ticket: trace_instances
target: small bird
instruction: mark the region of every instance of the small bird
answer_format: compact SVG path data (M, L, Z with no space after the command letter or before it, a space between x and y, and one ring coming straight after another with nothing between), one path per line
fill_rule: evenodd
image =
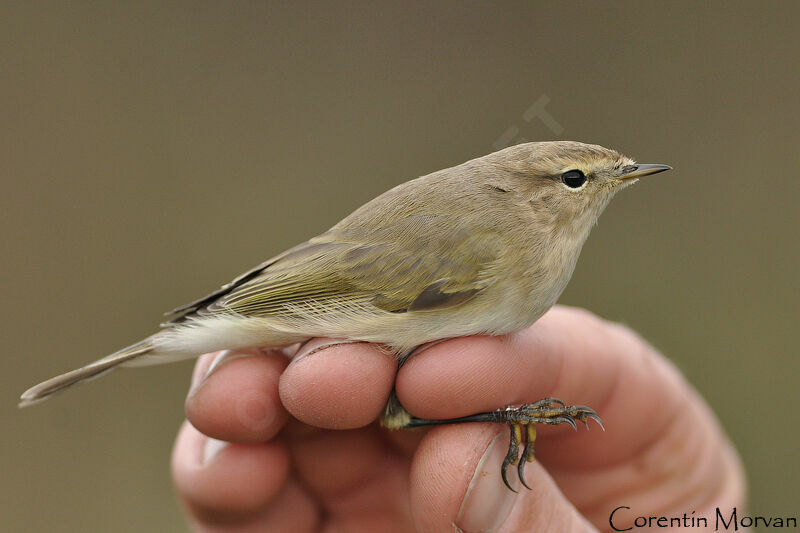
M368 202L327 231L264 262L206 296L167 313L171 318L157 333L90 364L36 385L21 395L20 407L36 403L74 384L99 376L119 366L136 366L172 362L223 349L285 346L319 337L376 343L389 347L401 365L418 347L437 340L470 335L501 335L527 328L553 306L571 277L581 249L592 227L612 196L641 177L671 169L668 165L642 164L602 146L570 141L522 143L404 183ZM506 468L515 463L523 485L523 465L533 459L534 424L568 424L576 429L576 421L601 420L592 409L548 398L537 402L456 419L428 420L408 414L393 391L381 418L382 425L393 429L472 421L500 422L511 426L511 442L501 472L507 487ZM520 458L518 445L525 444Z

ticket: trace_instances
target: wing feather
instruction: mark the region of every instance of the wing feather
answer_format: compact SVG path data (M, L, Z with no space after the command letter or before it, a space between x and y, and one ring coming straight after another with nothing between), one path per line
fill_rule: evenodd
M418 222L408 218L373 235L361 236L333 230L301 245L267 263L253 275L240 277L240 282L197 301L194 308L199 315L233 313L246 316L292 316L300 306L306 311L325 312L332 305L371 305L389 312L423 311L461 304L475 296L488 285L491 278L487 273L494 265L500 250L500 236L494 233L473 234L460 230L442 231L442 228L458 228L458 224L448 224L442 220L421 232ZM415 226L416 234L406 232L410 224Z

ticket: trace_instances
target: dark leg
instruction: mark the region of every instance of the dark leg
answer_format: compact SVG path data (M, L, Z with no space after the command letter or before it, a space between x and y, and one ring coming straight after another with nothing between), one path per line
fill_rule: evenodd
M412 427L411 422L414 418L400 403L395 390L393 389L387 402L380 420L381 425L390 429L402 429Z
M410 414L401 404L397 396L395 388L393 388L389 398L380 419L381 426L391 429L401 429L411 427L409 424L413 417ZM409 357L422 349L416 348L398 357L398 371Z
M509 424L511 434L509 448L501 467L502 478L510 490L514 490L508 482L506 472L509 465L513 464L517 465L520 482L529 489L524 477L524 465L534 460L535 423L555 425L565 423L577 430L577 421L582 422L588 427L588 420L593 419L604 429L602 421L595 411L585 406L568 406L563 401L552 398L546 398L536 402L458 418L442 420L431 420L418 418L411 415L403 408L393 391L380 422L386 427L396 429L469 422L491 422ZM521 457L519 457L519 445L524 442L524 446Z
M588 429L588 420L593 419L605 430L602 421L595 411L585 406L569 406L559 399L545 398L537 402L453 419L439 420L422 419L412 416L401 404L393 388L380 420L383 426L392 429L398 429L468 422L491 422L507 424L510 429L510 438L509 449L501 467L502 478L508 489L513 490L507 479L507 467L512 464L516 464L520 482L529 489L524 477L524 464L534 461L534 445L536 436L535 423L555 425L566 423L577 431L577 421L583 422ZM441 341L416 348L399 357L398 370L408 358ZM521 458L519 454L519 445L524 442Z

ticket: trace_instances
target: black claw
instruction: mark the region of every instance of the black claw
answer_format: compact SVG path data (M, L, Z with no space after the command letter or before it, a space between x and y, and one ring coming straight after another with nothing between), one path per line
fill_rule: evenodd
M524 472L524 468L527 462L526 457L526 451L528 447L528 443L527 442L523 451L523 456L520 460L517 466L518 476L520 481L527 489L531 490L531 487L527 483L525 479Z
M514 424L510 424L510 439L509 448L506 456L503 461L501 468L501 476L505 485L513 492L517 492L510 484L507 477L507 467L511 464L518 458L519 452L519 441L517 436L518 426Z
M575 413L575 416L584 417L582 416L596 415L597 413L592 409L586 406L578 405L570 407L570 412Z
M577 424L572 416L567 415L565 416L561 416L553 418L551 424L557 424L566 423L572 427L577 432Z
M591 419L596 421L603 431L605 431L605 428L603 423L601 419L598 415L593 412L585 415L584 416L584 423L586 424L587 428L589 427L588 420Z
M531 490L531 487L527 483L525 479L524 472L525 465L530 462L534 454L534 443L535 433L531 433L532 426L526 426L526 440L521 457L517 466L518 476L521 482L527 489Z
M518 493L510 484L507 478L507 467L511 462L506 458L503 462L501 468L501 473L502 479L507 488L513 492Z
M557 409L566 407L566 403L561 400L556 398L544 398L531 404L527 404L520 407L535 411L539 409L544 407L555 408Z

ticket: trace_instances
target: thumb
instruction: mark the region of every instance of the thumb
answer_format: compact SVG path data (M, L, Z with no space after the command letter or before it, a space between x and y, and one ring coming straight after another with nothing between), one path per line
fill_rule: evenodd
M504 485L501 476L501 465L508 449L509 429L487 424L463 424L436 428L427 434L415 454L411 471L411 507L417 529L422 532L461 531L468 533L510 533L534 531L568 533L597 531L564 496L539 462L526 464L525 479L532 489L528 490L519 483L515 465L508 468L508 481L518 492L513 492Z

